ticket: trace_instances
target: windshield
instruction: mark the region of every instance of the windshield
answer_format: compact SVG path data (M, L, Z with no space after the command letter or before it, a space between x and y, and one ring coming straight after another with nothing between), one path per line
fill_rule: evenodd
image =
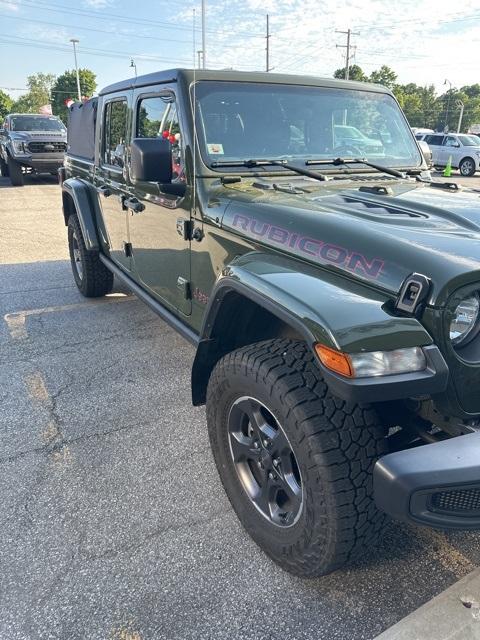
M459 135L458 138L462 145L467 146L480 146L480 138L474 135Z
M366 158L380 165L403 168L421 166L422 159L412 133L395 100L388 94L346 89L284 85L230 82L201 81L196 84L197 116L197 127L202 154L206 162L244 160L256 158L298 160L332 160L340 156L347 157Z
M11 118L11 131L53 131L60 132L65 130L65 127L61 121L55 117L51 116L18 115Z

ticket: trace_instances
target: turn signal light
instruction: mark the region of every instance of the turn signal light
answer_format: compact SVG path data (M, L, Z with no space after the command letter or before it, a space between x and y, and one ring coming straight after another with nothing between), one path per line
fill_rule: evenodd
M320 344L315 344L315 350L320 360L324 366L333 371L347 377L353 377L353 368L349 356L343 353Z

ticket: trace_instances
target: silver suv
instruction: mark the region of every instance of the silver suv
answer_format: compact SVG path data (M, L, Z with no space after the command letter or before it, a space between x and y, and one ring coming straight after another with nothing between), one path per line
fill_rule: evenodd
M433 133L435 134L416 135L417 139L424 140L429 146L432 152L432 157L434 166L445 167L451 156L451 166L460 170L461 175L466 176L473 176L476 171L480 170L480 138L474 135L460 134L449 134Z

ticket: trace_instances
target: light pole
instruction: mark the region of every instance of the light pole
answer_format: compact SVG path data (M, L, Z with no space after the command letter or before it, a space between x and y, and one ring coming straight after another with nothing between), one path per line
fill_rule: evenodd
M133 58L131 58L130 67L133 68L134 68L135 76L136 79L137 77L137 67L136 63L135 63Z
M202 36L202 68L205 69L206 67L206 36L205 32L206 30L205 26L206 18L206 0L202 0L201 5L201 14Z
M461 133L461 127L464 109L464 104L461 100L457 100L456 102L456 106L460 109L459 120L458 119L457 133Z
M445 121L444 131L447 132L448 128L448 118L450 102L452 86L452 83L447 79L445 79L444 83L444 87L448 82L449 86L448 96L447 103Z
M76 72L77 90L78 94L78 100L80 103L82 98L81 96L81 92L80 81L78 65L77 58L76 50L76 46L79 42L79 40L71 37L70 42L72 43L73 47L75 64Z

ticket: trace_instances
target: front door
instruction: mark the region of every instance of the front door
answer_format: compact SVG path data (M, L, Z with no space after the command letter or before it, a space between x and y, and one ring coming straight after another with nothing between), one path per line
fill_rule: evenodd
M134 98L133 138L168 138L172 148L172 163L174 178L170 189L163 188L158 183L148 182L136 182L134 188L135 197L144 205L143 211L136 213L129 210L128 223L133 255L133 266L135 278L159 300L184 315L191 315L190 278L190 241L183 236L183 222L190 222L190 199L184 171L183 146L174 93L167 88L160 90L156 87L156 91L138 90Z
M95 185L97 190L102 211L102 215L108 238L110 258L120 266L127 270L131 270L131 259L127 244L128 242L127 211L123 203L128 196L126 178L125 164L126 160L126 142L128 138L128 96L114 97L105 104L102 117L102 144L99 169L96 176Z

